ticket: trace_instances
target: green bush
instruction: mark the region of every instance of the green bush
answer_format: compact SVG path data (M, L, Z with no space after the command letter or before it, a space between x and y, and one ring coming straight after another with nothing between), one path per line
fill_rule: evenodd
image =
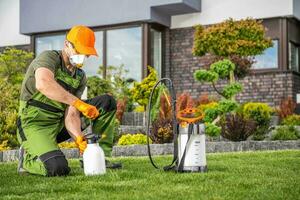
M282 125L293 126L300 126L300 115L292 114L294 115L291 115L283 119L282 124Z
M220 122L222 129L221 135L225 138L226 138L232 141L245 141L249 136L253 134L256 128L256 123L252 120L244 117L244 115L240 113L234 113L236 114L230 113L232 114L227 114L223 116L221 121Z
M0 142L0 151L4 151L12 149L11 148L8 144L8 140L2 140L4 141Z
M147 144L147 136L143 134L139 133L135 134L125 134L121 136L118 142L118 145L122 146L124 145L141 144ZM152 143L151 139L149 138L151 143Z
M269 125L257 125L256 129L254 130L252 139L255 140L260 141L265 139L266 138L266 134L269 132Z
M273 110L268 104L264 103L249 102L249 103L244 104L242 110L243 108L243 114L247 117L255 121L258 125L262 126L263 125L269 125L269 124L271 120L271 115L273 112Z
M7 48L1 53L0 54L0 79L1 79L10 83L11 84L19 84L22 82L27 67L30 63L33 58L33 53L13 48Z
M20 86L19 84L13 85L8 83L8 82L0 80L0 92L2 96L1 95L0 102L0 143L4 142L2 141L7 141L7 145L13 148L18 146L18 143L16 137L16 129L17 131L16 123L18 108L18 101L20 94Z
M0 92L1 96L0 101L0 144L2 144L2 148L7 148L13 148L19 145L17 141L16 134L17 126L16 128L16 123L18 108L19 104L18 104L20 93L21 83L24 77L26 69L33 57L33 53L28 52L20 50L13 48L6 48L0 55Z
M271 119L271 115L274 111L268 104L264 103L252 102L251 102L244 104L242 107L242 112L245 117L254 120L256 123L257 127L254 132L253 137L254 140L263 140L265 137L269 130L269 126Z
M199 69L201 70L197 70L194 74L194 78L202 83L206 82L210 82L215 83L219 79L219 75L215 72L206 70Z
M134 87L131 89L131 93L133 100L143 107L146 107L148 104L149 99L151 91L154 86L158 80L158 78L156 70L152 67L148 66L148 68L150 72L148 76L141 81L143 82L137 83L139 82L134 83Z
M300 138L299 130L298 132L296 128L295 130L295 127L291 126L282 126L278 128L275 131L274 135L272 136L272 140L295 140L299 138Z
M97 76L91 76L93 77L88 77L87 82L88 94L88 98L93 98L93 97L107 93L111 93L113 90L113 88L111 82L108 80L100 78Z
M121 100L119 99L125 100L125 111L129 112L133 110L133 100L130 92L131 80L127 79L126 78L127 70L125 70L123 65L117 67L113 66L107 66L106 71L106 76L104 79L103 75L104 67L102 66L99 67L98 73L101 77L97 76L88 77L87 82L88 94L88 98L92 98L96 96L108 93L112 94L115 98L117 100Z
M205 123L205 134L211 136L211 137L215 137L220 135L222 129L220 129L222 128L214 124L210 123Z

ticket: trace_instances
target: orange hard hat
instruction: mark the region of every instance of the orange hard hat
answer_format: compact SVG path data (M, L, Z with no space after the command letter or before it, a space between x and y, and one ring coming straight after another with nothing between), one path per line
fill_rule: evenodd
M67 40L73 44L78 53L86 55L96 55L97 57L97 52L94 46L95 46L95 35L93 31L89 28L85 26L79 25L71 28L67 35Z

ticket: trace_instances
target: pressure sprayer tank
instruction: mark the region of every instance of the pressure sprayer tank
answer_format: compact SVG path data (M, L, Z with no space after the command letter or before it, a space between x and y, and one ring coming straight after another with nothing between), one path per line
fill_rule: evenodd
M83 159L84 171L85 175L89 176L90 175L101 175L106 173L105 158L104 152L98 143L98 137L97 139L96 135L94 135L87 138L87 147L84 152L83 155Z
M205 126L203 123L199 124L200 123L196 123L194 124L190 124L184 127L180 126L179 125L178 147L178 152L179 164L184 158L183 165L183 171L192 172L206 172L207 170L206 158L205 137ZM188 141L189 133L188 134L189 129L189 125L193 127L190 127L190 131L193 130L190 134L190 138ZM185 152L185 157L184 154L184 150Z

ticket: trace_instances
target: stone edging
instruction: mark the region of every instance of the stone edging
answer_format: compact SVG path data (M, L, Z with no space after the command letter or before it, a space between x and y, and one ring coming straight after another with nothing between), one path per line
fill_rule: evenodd
M273 150L296 149L300 149L300 140L293 141L253 141L231 142L206 142L206 153L226 152L249 151ZM123 156L148 156L147 149L147 145L130 145L128 146L115 146L112 153L114 157ZM160 155L173 154L173 144L153 144L150 146L152 155Z
M206 153L225 152L251 151L272 150L298 149L300 149L300 140L296 140L292 141L253 141L231 142L206 142ZM123 156L147 156L147 145L130 145L128 146L113 146L112 156L116 157ZM173 153L173 144L151 144L151 151L152 155L167 155ZM0 162L5 162L16 161L18 158L18 150L9 150L7 151L0 152ZM74 148L75 149L62 149L63 153L65 154L67 158L79 158L79 154L78 149Z

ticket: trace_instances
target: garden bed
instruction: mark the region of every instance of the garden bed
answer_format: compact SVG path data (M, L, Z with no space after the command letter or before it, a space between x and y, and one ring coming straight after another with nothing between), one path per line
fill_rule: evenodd
M270 200L275 199L281 199L290 200L299 199L300 193L299 187L300 183L299 175L300 173L299 163L300 151L289 151L227 153L209 154L207 158L208 162L208 173L192 173L178 174L171 172L167 173L153 168L149 162L148 158L140 157L114 158L113 160L122 162L124 166L122 170L109 171L106 175L102 176L88 177L84 176L83 171L80 167L78 160L70 160L71 174L66 177L51 177L47 178L39 176L20 176L16 173L17 163L12 163L0 164L0 189L1 199L95 199L123 199L140 200L145 199L149 200L168 199L184 200L213 199L266 199ZM171 161L171 156L161 156L154 159L161 165L166 165Z
M296 149L300 149L300 140L296 140L292 141L253 141L231 142L206 142L206 153L226 152L249 151L256 151L275 150ZM123 156L147 156L147 145L129 145L127 146L113 146L112 156L116 157ZM173 144L151 144L151 151L153 155L168 155L173 153ZM18 150L10 150L6 151L0 152L0 162L16 161L18 157ZM79 153L77 149L62 149L67 158L79 158Z

